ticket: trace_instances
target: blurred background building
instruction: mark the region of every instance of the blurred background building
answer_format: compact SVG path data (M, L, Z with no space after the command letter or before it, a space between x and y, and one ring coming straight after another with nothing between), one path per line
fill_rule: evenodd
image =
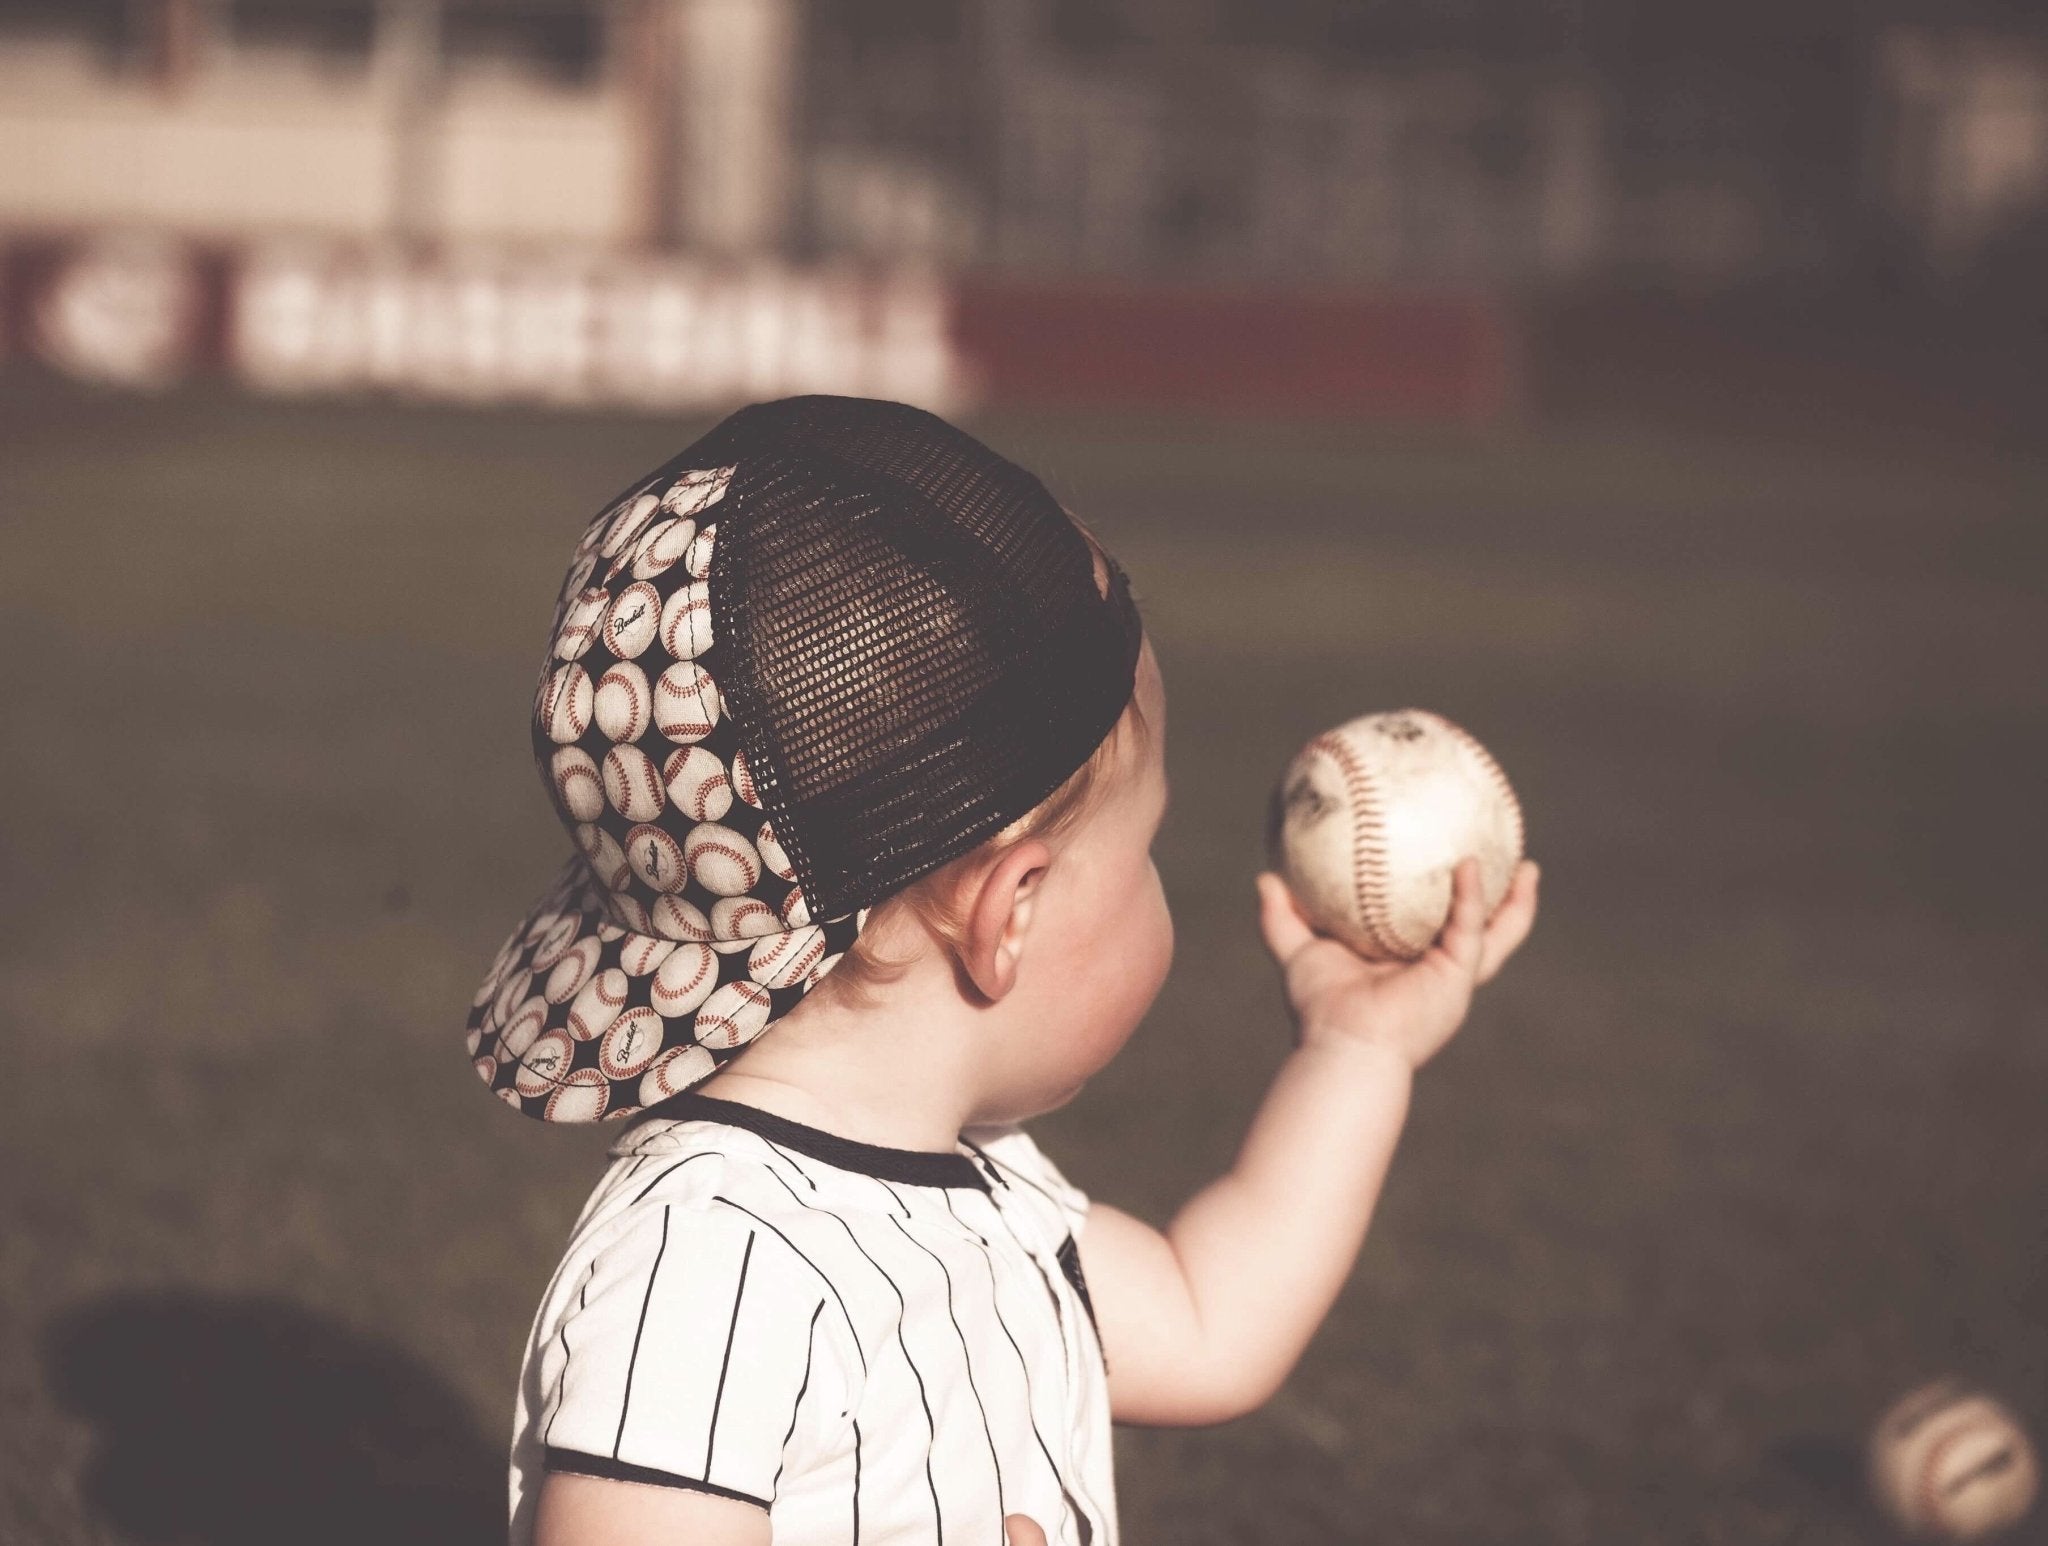
M1685 8L1633 0L263 0L0 0L0 238L11 242L16 343L89 374L161 379L214 339L248 375L285 385L395 381L472 393L706 401L815 381L927 398L1110 385L1191 332L1237 349L1275 334L1324 342L1250 367L1245 392L1468 418L1501 413L1517 394L1516 308L1599 291L1702 297L1788 285L1931 296L2033 281L2048 254L2048 15L2021 3L1811 0ZM1103 295L1200 292L1090 362L1040 345L1102 331ZM1346 377L1345 352L1405 362L1381 381ZM1268 304L1281 295L1317 299L1307 323Z

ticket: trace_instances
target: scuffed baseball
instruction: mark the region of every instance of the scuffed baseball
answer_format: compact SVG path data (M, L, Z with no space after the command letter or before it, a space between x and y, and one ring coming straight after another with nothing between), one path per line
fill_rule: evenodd
M1977 1539L2017 1524L2031 1509L2039 1487L2039 1468L2034 1448L2012 1412L1992 1397L1949 1379L1916 1388L1893 1404L1874 1424L1868 1451L1869 1480L1875 1501L1901 1530L1915 1538L1959 1542Z
M1271 859L1312 924L1372 960L1414 960L1429 949L1449 915L1454 867L1466 856L1477 856L1487 914L1501 905L1523 853L1523 823L1518 801L1501 768L1474 738L1439 715L1414 709L1364 716L1314 738L1295 756L1278 783L1269 811L1268 842Z

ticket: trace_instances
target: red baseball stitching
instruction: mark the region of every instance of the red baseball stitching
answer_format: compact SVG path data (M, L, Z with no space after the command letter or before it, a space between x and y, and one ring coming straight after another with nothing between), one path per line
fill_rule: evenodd
M690 875L705 885L698 873L700 856L708 852L723 853L739 865L747 878L742 889L749 892L760 880L759 866L741 851L716 839L708 839L695 845L694 850L688 860Z
M1518 799L1504 772L1483 745L1457 725L1439 720L1453 737L1476 757L1492 780L1498 793L1505 803L1512 821L1514 850L1518 855L1523 848L1525 837L1524 820Z
M1381 903L1389 880L1377 786L1369 770L1338 733L1328 732L1311 742L1308 751L1324 753L1335 761L1344 780L1352 810L1354 839L1352 861L1355 897L1361 926L1375 950L1396 960L1410 954L1408 946L1393 929Z
M698 961L696 972L688 982L679 986L663 982L659 968L655 975L655 981L650 988L650 1000L658 992L669 999L680 999L687 996L703 983L707 974L716 970L717 956L707 950L705 957Z

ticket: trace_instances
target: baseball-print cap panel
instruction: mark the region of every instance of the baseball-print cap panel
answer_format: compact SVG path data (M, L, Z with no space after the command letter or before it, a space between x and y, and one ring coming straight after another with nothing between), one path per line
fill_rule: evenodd
M1120 715L1134 680L1140 629L1120 570L1098 590L1090 548L1038 482L942 421L901 405L842 399L799 399L743 410L601 512L584 530L558 598L530 724L536 762L577 853L508 939L472 1005L468 1045L478 1075L519 1111L551 1121L586 1121L627 1115L700 1081L803 999L858 936L869 906L1023 815L1085 760Z
M1143 634L1123 573L1111 561L1107 596L1097 585L1093 550L1038 479L934 415L900 404L811 396L742 409L699 443L700 458L736 467L728 501L748 512L743 522L725 521L712 563L709 596L724 622L722 688L751 768L813 910L824 916L871 905L981 842L1043 800L1085 761L1126 708Z

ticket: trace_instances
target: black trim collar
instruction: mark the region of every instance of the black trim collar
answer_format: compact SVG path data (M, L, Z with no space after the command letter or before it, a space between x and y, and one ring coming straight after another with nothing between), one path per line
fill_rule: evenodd
M713 1122L755 1133L771 1142L842 1169L908 1185L973 1188L988 1193L989 1184L969 1154L910 1150L874 1145L849 1139L743 1104L686 1090L648 1110L647 1119Z

